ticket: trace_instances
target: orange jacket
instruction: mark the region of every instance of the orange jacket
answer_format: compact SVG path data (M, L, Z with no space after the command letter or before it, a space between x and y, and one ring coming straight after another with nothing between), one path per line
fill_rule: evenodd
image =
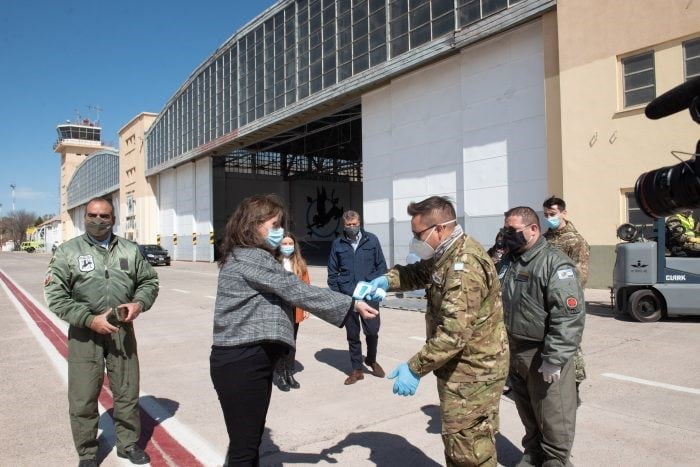
M299 323L304 320L304 310L300 308L297 307L295 310L295 323ZM302 279L301 280L308 284L310 284L310 279L309 275L308 270L300 277Z

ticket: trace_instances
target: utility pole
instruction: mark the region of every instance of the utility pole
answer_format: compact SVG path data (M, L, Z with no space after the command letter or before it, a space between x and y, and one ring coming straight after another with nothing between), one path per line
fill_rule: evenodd
M10 186L12 191L12 212L14 215L15 209L15 190L16 186L15 184L11 184Z

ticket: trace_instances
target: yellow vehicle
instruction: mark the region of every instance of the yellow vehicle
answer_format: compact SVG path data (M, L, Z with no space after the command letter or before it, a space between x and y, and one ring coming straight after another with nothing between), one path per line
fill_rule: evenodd
M26 241L21 243L20 248L21 250L26 251L29 253L31 253L37 250L42 249L43 249L44 245L43 242L35 241Z

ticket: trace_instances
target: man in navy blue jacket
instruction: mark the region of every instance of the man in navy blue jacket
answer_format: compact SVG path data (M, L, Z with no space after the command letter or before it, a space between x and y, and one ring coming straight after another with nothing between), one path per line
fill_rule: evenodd
M348 210L343 215L343 234L334 240L328 263L328 277L327 282L330 289L351 296L357 283L361 281L369 281L387 272L387 265L378 239L374 234L367 232L361 228L361 217L356 211ZM352 371L343 384L350 385L364 378L364 368L362 358L362 347L360 339L360 324L365 335L367 352L364 363L371 368L371 372L375 377L385 377L385 372L376 360L380 322L379 314L375 319L366 320L358 315L350 313L345 325L352 367ZM379 302L367 302L375 309L379 310Z

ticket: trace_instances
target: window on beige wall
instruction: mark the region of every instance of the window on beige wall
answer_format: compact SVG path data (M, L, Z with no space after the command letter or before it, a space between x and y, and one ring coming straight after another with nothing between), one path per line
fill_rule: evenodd
M700 38L687 41L683 45L684 61L685 79L688 80L695 77L700 76Z
M632 190L628 192L624 193L625 197L626 214L627 216L626 222L635 225L640 231L649 233L652 232L653 224L654 220L643 212L640 208Z
M624 102L624 108L640 105L649 102L655 98L655 82L654 55L652 50L644 53L622 59Z

